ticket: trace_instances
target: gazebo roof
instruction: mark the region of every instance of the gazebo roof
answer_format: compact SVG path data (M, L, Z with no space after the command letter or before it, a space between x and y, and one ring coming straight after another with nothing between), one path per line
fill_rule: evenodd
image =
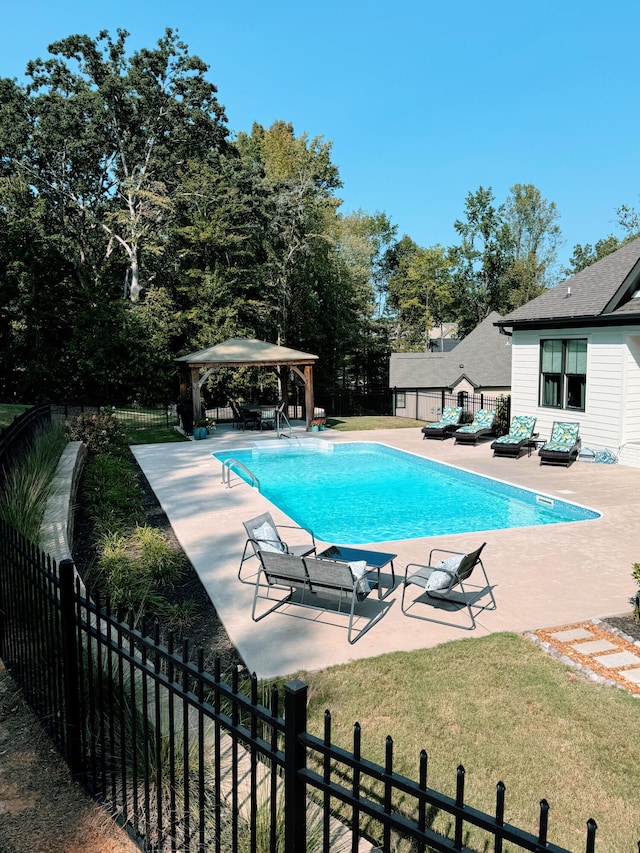
M200 366L207 367L217 364L229 366L258 365L269 366L285 364L300 365L306 364L311 365L317 361L318 356L293 349L283 346L254 339L231 339L226 341L187 355L176 358L176 361L192 367Z

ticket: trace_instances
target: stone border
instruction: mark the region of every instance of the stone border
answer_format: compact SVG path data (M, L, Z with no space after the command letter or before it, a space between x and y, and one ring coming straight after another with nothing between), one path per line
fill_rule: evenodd
M79 481L87 453L87 447L80 441L73 441L68 443L62 454L53 479L40 530L40 548L59 564L62 559L72 559L74 509Z

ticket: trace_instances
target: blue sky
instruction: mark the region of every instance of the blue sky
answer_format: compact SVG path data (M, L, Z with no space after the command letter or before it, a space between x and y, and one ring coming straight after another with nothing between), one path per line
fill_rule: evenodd
M167 27L177 28L183 41L210 66L209 77L216 85L232 132L249 131L254 120L267 127L277 119L291 122L297 135L321 136L333 143L333 158L343 181L341 210L384 211L399 230L423 246L455 244L454 220L463 216L465 196L480 186L491 187L500 203L514 183L532 183L558 207L564 242L559 259L566 264L575 243L591 243L617 230L616 209L622 204L640 206L637 34L640 27L640 4L635 0L560 0L495 0L436 3L431 0L398 0L394 3L329 0L319 3L288 0L185 0L181 2L36 0L19 5L0 0L0 76L21 78L28 59L45 56L48 43L76 32L95 37L100 30L128 29L130 49L153 46Z

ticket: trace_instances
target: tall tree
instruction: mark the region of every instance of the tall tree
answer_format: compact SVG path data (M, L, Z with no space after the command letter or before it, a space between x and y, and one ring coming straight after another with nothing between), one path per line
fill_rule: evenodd
M36 193L56 209L60 225L59 242L66 257L73 263L80 285L88 290L105 285L104 273L113 252L120 252L126 261L126 291L135 302L145 282L141 276L142 253L160 252L174 193L181 169L189 158L205 158L223 145L227 133L223 109L215 98L216 88L203 77L208 66L193 56L170 28L154 50L141 49L129 59L126 54L127 31L119 30L115 41L103 30L95 41L84 35L73 35L49 46L53 59L31 61L27 66L28 88L27 136L21 151L14 158L14 166L23 172Z
M453 299L450 269L451 265L447 250L438 245L428 248L419 247L405 235L395 248L394 253L388 256L388 262L394 266L388 277L388 303L394 314L393 350L397 352L416 351L427 351L430 330L452 318Z
M506 271L508 309L518 307L541 294L545 288L556 283L555 264L557 260L557 251L561 236L557 207L554 202L547 202L533 184L514 184L504 206L504 220L508 229L510 262Z
M511 240L509 228L504 218L504 207L494 205L495 200L492 189L481 187L474 193L469 193L465 201L465 219L456 221L453 226L462 239L461 244L450 249L450 258L453 268L453 279L456 296L459 328L463 335L467 334L493 310L501 310L506 303L504 272L509 264L511 256Z

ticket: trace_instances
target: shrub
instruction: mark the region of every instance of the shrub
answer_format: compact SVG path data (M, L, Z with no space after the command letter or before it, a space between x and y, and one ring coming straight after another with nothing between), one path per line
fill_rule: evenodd
M102 407L98 412L82 414L68 422L67 429L70 440L80 440L84 442L90 454L95 455L103 453L120 453L127 445L126 433L122 425L115 416L115 409L108 407Z
M85 474L82 495L83 503L88 517L96 527L96 532L99 536L105 533L124 529L142 519L142 493L134 470L129 460L122 456L116 456L106 453L100 453L89 461Z
M154 528L137 525L133 531L112 530L104 532L99 543L99 570L102 576L104 590L108 595L114 610L124 613L133 613L135 624L144 616L161 616L178 625L185 625L193 615L194 606L185 605L183 609L173 608L164 601L158 587L176 582L180 576L181 558L170 546L162 532Z
M634 618L636 622L640 622L640 590L634 597L633 612ZM640 563L635 563L633 567L632 576L638 585L640 585Z

